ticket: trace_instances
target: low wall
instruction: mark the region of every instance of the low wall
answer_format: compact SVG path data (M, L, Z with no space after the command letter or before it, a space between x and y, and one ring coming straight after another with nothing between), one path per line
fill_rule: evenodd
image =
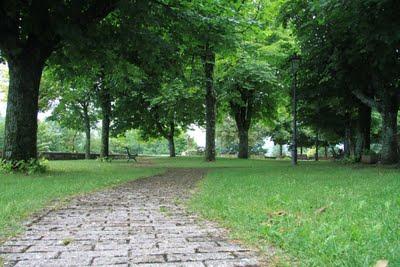
M79 153L59 152L40 152L39 154L39 158L43 158L49 160L78 160L85 159L85 153ZM109 157L113 159L126 159L128 155L124 154L110 154ZM95 159L101 156L97 153L92 153L91 155L91 159Z

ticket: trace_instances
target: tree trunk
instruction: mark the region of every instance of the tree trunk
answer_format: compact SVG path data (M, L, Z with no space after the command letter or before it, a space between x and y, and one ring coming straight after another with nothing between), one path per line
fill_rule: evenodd
M279 157L282 158L283 156L283 145L281 144L279 144Z
M239 149L238 158L244 159L248 159L249 158L248 147L248 130L244 129L239 129Z
M382 143L381 158L381 162L384 164L393 164L398 163L399 159L398 145L397 134L397 117L399 106L397 99L387 94L387 96L382 98L382 108L381 112L382 118L382 138L381 145Z
M346 157L350 157L351 143L351 131L350 118L350 114L346 114L345 128L344 145L344 156Z
M326 145L324 148L325 159L328 159L328 148Z
M215 161L216 157L215 144L215 140L216 108L216 96L214 88L213 80L215 61L215 55L210 46L206 43L203 59L204 68L205 76L206 98L206 140L205 157L206 161Z
M90 124L90 120L88 112L88 108L87 105L85 105L83 110L84 124L85 133L86 137L85 142L85 159L90 159L91 157L91 133Z
M169 133L167 137L168 140L169 154L170 157L176 157L175 144L174 142L175 126L173 122L170 123L170 128Z
M379 87L379 84L375 87L380 89L375 91L380 94L378 94L379 102L359 92L353 92L357 97L361 101L372 108L377 108L380 113L382 117L382 132L381 143L382 147L381 152L381 163L386 164L393 164L398 163L399 159L399 152L397 136L397 116L399 107L399 103L400 93L398 88L389 87L387 88L383 87Z
M171 157L176 157L175 146L174 140L174 136L170 136L168 139L169 155Z
M109 156L109 136L111 117L111 96L108 90L102 85L101 91L100 93L100 97L102 117L102 123L101 142L101 146L100 157L104 158Z
M332 156L336 159L338 156L335 150L334 146L331 146L331 150Z
M316 142L315 146L316 145L315 160L315 161L319 161L319 134L317 130L316 138Z
M358 163L359 162L364 151L369 150L371 141L370 142L371 122L371 113L372 109L368 106L364 104L360 103L359 105L358 112L357 128L355 148L355 159Z
M303 147L301 145L300 150L300 154L302 157L303 153Z
M27 160L31 158L37 158L37 123L38 103L39 87L45 60L45 56L41 58L36 51L32 51L19 54L15 56L7 57L10 75L5 125L4 152L3 156L7 160L17 161L22 160Z
M71 147L72 153L75 153L76 152L75 145L76 135L77 137L78 132L76 131L73 136L72 140L72 144Z

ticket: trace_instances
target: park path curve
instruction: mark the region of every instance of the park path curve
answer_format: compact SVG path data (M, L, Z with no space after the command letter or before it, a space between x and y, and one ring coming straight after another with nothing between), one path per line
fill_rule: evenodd
M228 240L226 231L212 222L201 220L197 216L186 212L182 202L188 199L196 184L205 172L197 169L171 169L163 174L130 182L114 188L104 190L74 198L63 208L50 211L34 220L25 233L0 245L0 257L4 259L5 266L152 266L156 267L183 266L193 267L202 266L261 266L256 253Z

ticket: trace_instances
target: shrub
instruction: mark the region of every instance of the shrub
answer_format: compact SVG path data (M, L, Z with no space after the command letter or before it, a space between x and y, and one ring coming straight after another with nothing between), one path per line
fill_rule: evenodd
M363 153L363 155L370 156L377 156L378 155L375 151L371 150L365 150Z
M95 160L102 162L106 162L111 163L112 162L112 158L110 157L99 157Z
M4 159L0 161L0 169L1 171L10 173L13 172L22 172L29 175L31 174L38 173L44 173L48 168L47 164L47 160L42 160L31 158L33 159L27 160L29 161L21 160L20 161L6 160Z

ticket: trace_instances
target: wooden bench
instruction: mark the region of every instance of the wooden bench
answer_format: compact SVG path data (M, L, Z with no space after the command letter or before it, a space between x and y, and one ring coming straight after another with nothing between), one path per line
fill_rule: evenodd
M132 158L135 162L137 162L136 158L138 155L137 153L133 154L131 154L129 149L130 148L126 147L125 148L127 152L127 159L128 163Z

